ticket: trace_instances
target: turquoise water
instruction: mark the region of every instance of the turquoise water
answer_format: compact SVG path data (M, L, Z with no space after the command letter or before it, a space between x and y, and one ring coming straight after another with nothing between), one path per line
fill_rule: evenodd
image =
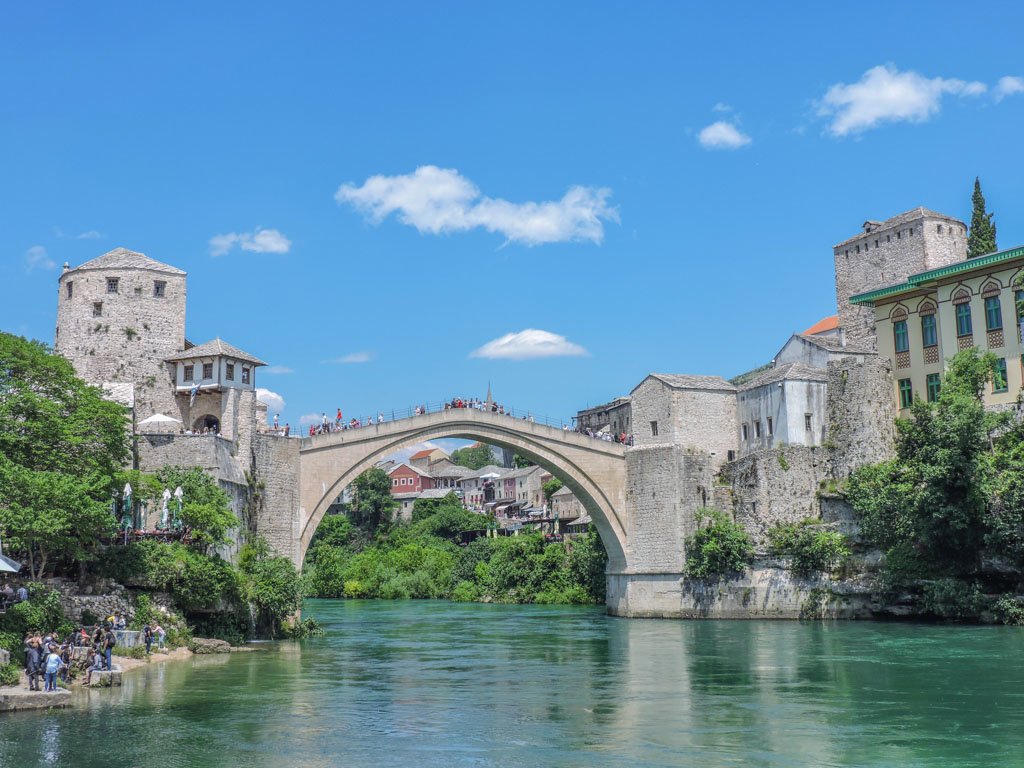
M74 709L50 713L26 712L0 716L0 767L57 765L81 768L104 766L474 766L1024 766L1024 629L863 623L702 622L614 619L595 608L403 602L309 601L305 611L326 625L327 638L268 646L266 651L156 665L126 676L122 690L82 692Z

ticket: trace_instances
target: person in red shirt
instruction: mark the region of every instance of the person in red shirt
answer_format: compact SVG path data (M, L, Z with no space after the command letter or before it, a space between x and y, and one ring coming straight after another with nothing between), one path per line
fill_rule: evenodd
M336 421L336 425L340 426L342 422L343 417L342 415L342 411L339 406L337 410Z

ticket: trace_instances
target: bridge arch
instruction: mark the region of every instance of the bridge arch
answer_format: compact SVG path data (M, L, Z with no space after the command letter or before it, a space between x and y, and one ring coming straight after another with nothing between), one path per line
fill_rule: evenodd
M470 409L453 409L362 428L303 438L300 450L300 507L298 560L301 565L313 536L329 506L356 477L384 457L411 443L440 438L463 438L511 449L541 466L570 488L594 521L609 556L608 572L623 572L629 560L625 503L626 470L624 446L505 415Z

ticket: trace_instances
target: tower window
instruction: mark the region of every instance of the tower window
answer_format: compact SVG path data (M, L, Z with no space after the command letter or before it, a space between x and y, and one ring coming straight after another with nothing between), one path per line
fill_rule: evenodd
M744 422L741 429L742 437L743 441L748 440L748 425Z
M166 292L166 281L154 281L153 296L159 298L164 297Z
M241 382L244 384L250 384L250 369L246 367L242 367Z
M874 243L874 244L876 248L879 247L879 241L877 238Z
M73 285L74 285L73 281L68 281L66 284L66 298L70 300L73 296Z
M767 417L767 432L769 436L773 435L773 417Z
M203 363L203 379L213 379L213 363Z
M887 235L886 240L887 244L889 242L891 242L891 235Z
M942 233L943 229L943 228L942 224L938 224L937 227L937 231L940 235Z
M93 317L102 317L102 309L103 305L102 302L93 302Z
M232 381L234 380L234 363L226 363L226 371L225 375L227 380Z
M183 374L184 380L189 382L193 381L194 377L194 365L185 365Z
M754 423L755 438L761 438L761 424L760 420L756 420Z
M899 230L901 231L897 231L897 239L901 239L901 232L903 231Z
M805 413L804 417L805 427L805 431L809 432L812 431L812 414Z
M650 427L652 436L658 436L658 421L650 421Z
M119 278L107 278L106 283L107 289L107 293L115 294L118 293L119 282Z

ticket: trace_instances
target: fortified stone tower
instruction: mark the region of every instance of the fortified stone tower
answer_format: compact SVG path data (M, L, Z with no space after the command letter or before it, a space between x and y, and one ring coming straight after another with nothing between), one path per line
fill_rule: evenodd
M79 376L95 386L104 386L120 400L134 400L136 423L157 412L176 416L172 370L165 360L182 351L185 345L186 277L184 271L123 248L117 248L73 269L66 264L60 277L55 350L71 362Z
M834 246L834 258L837 306L840 323L848 343L875 348L874 315L872 308L851 305L847 299L853 295L904 282L911 275L966 260L967 226L957 219L920 207L881 222L867 220L863 225L863 232Z

